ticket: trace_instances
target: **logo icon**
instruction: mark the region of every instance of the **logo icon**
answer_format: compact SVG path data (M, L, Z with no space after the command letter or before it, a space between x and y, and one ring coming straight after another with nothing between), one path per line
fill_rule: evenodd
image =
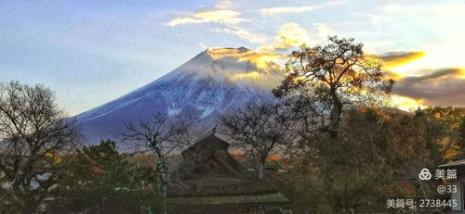
M447 187L444 185L439 185L437 188L437 192L440 194L445 194L447 191Z
M432 178L432 175L430 171L428 170L430 169L424 168L420 171L418 178L419 176L419 179L424 181L429 180Z

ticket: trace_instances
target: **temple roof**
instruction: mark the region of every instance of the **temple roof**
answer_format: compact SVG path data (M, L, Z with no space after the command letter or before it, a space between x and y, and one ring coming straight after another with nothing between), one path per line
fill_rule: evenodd
M191 146L182 152L183 160L171 177L171 181L168 188L168 195L169 199L172 203L191 204L190 200L201 204L220 203L222 201L230 203L250 201L252 203L278 203L289 202L289 200L280 193L277 188L265 181L259 178L238 162L229 154L228 149L230 144L213 131L211 130L204 134Z
M447 163L439 166L440 168L455 167L464 167L465 165L465 159L461 159L463 160L459 160Z

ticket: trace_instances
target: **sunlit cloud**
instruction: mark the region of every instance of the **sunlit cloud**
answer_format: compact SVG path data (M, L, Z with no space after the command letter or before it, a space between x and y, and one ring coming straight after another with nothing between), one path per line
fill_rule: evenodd
M193 24L211 23L226 24L237 24L242 22L246 22L247 20L240 17L241 13L233 10L223 9L213 9L215 10L202 11L198 12L186 17L181 17L175 18L165 24L172 27L180 25Z
M255 34L241 27L235 26L231 26L221 29L217 29L218 32L222 32L224 33L233 35L250 42L255 43L264 43L266 40L266 36L261 35L259 34Z
M277 33L276 38L274 45L275 49L285 49L292 46L297 46L305 44L303 43L308 43L310 40L308 32L298 24L296 23L287 23L283 25L282 25L280 29Z
M437 5L435 1L423 4L399 4L393 3L382 6L380 12L371 16L373 23L378 26L387 26L386 31L395 31L396 38L403 36L407 40L411 38L410 42L397 41L393 47L411 46L422 51L402 52L393 52L380 57L384 62L384 67L390 77L395 77L396 81L393 91L395 96L393 100L401 103L405 106L416 106L418 101L425 106L434 105L449 106L465 106L465 61L462 53L465 48L463 41L464 29L457 26L464 17L465 11L465 5L454 2L442 2ZM409 99L404 103L398 96Z
M327 41L328 36L332 36L337 35L337 32L326 23L314 23L314 29L306 29L297 23L293 22L290 22L282 24L277 32L276 32L274 40L271 44L262 46L257 49L263 51L282 51L302 46L303 45L310 46L319 43Z
M389 69L407 64L417 60L425 56L425 52L421 51L416 51L408 52L402 51L404 52L391 52L380 56L379 59L383 60L383 64L385 69Z
M327 24L325 23L315 23L314 25L316 30L319 37L319 39L324 40L329 36L332 36L337 35L337 32Z
M306 44L310 44L310 38L309 34L306 29L302 28L299 24L291 22L290 23L286 23L281 26L279 30L276 34L274 42L270 45L262 46L264 47L258 48L262 51L268 51L283 50L287 49L291 47L297 47Z
M424 71L429 69L434 70L450 67L462 68L465 67L465 60L463 60L463 55L462 53L465 47L465 44L459 42L449 41L439 45L433 45L426 48L424 56L416 60L404 65L395 67L390 70L394 71L394 72L406 74L412 76L424 75Z
M252 65L253 70L258 70L262 72L269 72L271 67L273 71L277 70L275 66L279 66L275 63L285 57L281 54L270 52L266 52L254 51L249 49L243 48L236 49L232 48L209 48L208 51L209 56L216 60L226 58L230 58L238 61L239 62L246 62Z
M457 78L464 79L465 79L465 68L461 68L457 76L459 77Z
M286 56L284 56L280 54L268 52L254 52L240 58L239 60L242 61L247 61L253 63L257 69L262 70L265 72L269 72L271 70L275 71L279 69L277 69L278 64L275 63L281 60Z
M212 29L217 32L232 35L252 43L264 43L267 37L260 34L254 33L240 26L239 24L244 22L248 22L248 20L241 17L241 13L233 10L227 9L231 7L232 3L229 1L221 1L216 4L214 9L211 10L201 11L186 17L180 17L173 19L169 22L165 24L172 27L180 25L192 24L196 24L215 23L223 26Z
M393 102L405 109L408 105L415 109L419 107L440 105L447 106L461 106L465 105L465 94L462 92L465 91L465 71L464 67L458 66L449 67L446 65L461 64L457 62L453 63L449 61L445 65L442 60L437 61L442 55L437 52L425 51L413 51L411 52L393 52L379 56L384 62L387 76L396 80L396 83L393 90L394 95Z
M273 89L281 82L285 75L276 61L281 59L282 55L269 52L259 52L244 48L208 48L208 54L212 59L235 64L235 65L241 67L237 70L231 70L227 72L228 76L231 81L238 83L249 82L253 82L253 85L269 90Z
M316 6L309 6L291 7L274 7L261 9L260 12L264 15L273 15L289 13L300 13L314 10L322 6L318 5Z

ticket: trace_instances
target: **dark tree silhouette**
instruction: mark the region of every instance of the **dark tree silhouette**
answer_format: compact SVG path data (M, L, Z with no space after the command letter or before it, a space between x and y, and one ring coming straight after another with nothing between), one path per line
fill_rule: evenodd
M63 113L55 106L53 94L50 90L39 85L33 86L23 85L17 82L12 82L0 85L0 201L0 212L5 213L17 212L28 213L34 213L38 211L38 207L44 204L44 200L49 198L63 172L60 162L60 155L68 151L77 141L79 134L71 123L66 122L63 118Z
M263 177L265 164L270 154L276 150L279 145L283 145L292 141L293 136L292 127L292 122L290 119L286 108L279 104L271 103L255 103L251 102L246 104L241 108L236 110L222 117L221 120L226 129L228 136L243 146L257 163L257 173L259 177Z

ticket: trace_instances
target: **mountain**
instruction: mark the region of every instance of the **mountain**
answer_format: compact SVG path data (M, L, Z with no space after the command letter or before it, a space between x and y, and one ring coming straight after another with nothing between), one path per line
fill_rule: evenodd
M124 130L124 124L131 122L147 121L157 112L165 113L170 116L181 115L192 115L200 120L200 127L208 128L216 125L218 116L228 111L239 107L247 101L257 101L274 99L270 90L277 85L283 77L276 64L270 61L276 56L256 52L246 48L236 48L207 49L177 68L158 79L138 89L110 102L80 114L75 117L77 123L89 143L95 143L104 138L113 138Z

